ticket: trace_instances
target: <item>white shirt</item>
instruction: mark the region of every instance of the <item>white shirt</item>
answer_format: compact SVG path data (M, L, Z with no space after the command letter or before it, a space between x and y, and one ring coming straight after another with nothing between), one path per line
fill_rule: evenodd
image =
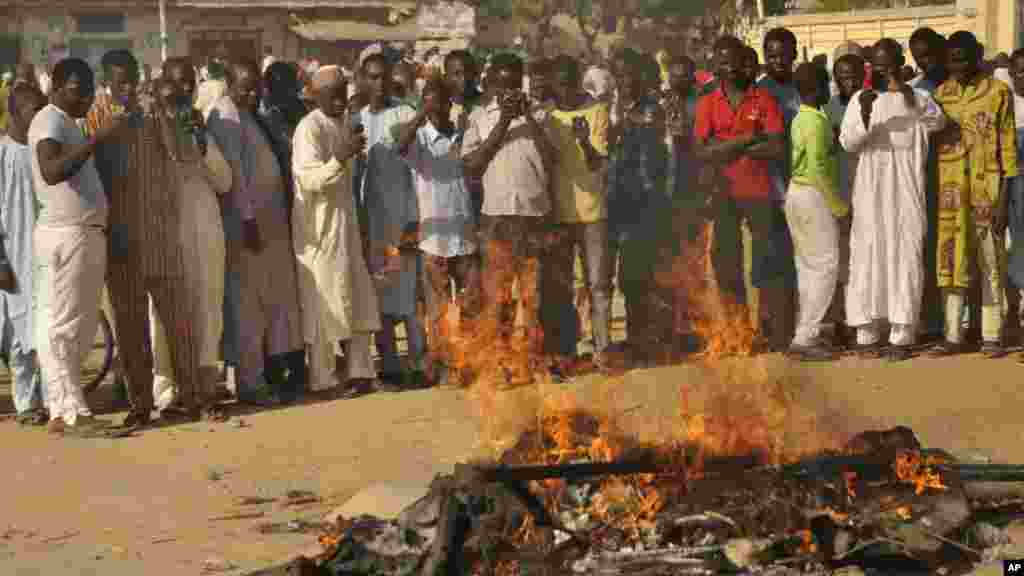
M548 192L549 176L531 129L522 117L512 121L503 143L483 174L484 195L482 213L491 216L544 216L552 209ZM479 149L499 123L501 112L497 98L489 103L475 108L470 114L462 148L462 158Z
M474 227L472 202L464 181L461 159L458 155L460 134L456 133L450 136L445 135L429 122L417 131L416 139L408 150L407 158L414 175L420 218L420 249L428 254L447 258L475 253L477 248L472 233Z
M44 140L53 140L63 145L80 145L86 143L86 136L75 120L53 104L47 104L34 118L29 128L28 139L32 154L31 162L36 191L41 207L37 220L37 225L55 227L93 225L106 226L108 207L106 196L92 157L70 178L53 186L46 184L42 177L38 158L37 145Z
M1017 94L1016 90L1008 69L1004 68L997 68L993 74L994 78L1007 84L1010 88L1014 95L1014 106L1016 129L1024 129L1024 96Z

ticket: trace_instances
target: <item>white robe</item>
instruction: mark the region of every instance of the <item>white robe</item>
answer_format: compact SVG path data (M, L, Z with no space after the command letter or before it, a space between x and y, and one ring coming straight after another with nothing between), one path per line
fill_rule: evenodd
M844 149L859 156L852 197L852 226L849 282L846 295L846 315L849 326L866 326L885 319L894 325L911 326L918 323L924 280L923 252L926 230L925 177L930 135L945 128L945 116L934 100L925 91L915 90L916 107L908 110L902 94L881 92L874 104L869 129L865 129L861 116L860 91L852 97L842 122L840 142Z
M297 127L293 139L293 168L295 195L292 215L293 243L299 263L299 281L303 314L304 339L310 348L311 388L318 389L332 385L330 377L334 364L333 349L338 341L381 330L377 294L364 257L352 183L352 161L340 162L335 158L343 143L343 135L349 128L349 119L333 120L318 109L304 117Z

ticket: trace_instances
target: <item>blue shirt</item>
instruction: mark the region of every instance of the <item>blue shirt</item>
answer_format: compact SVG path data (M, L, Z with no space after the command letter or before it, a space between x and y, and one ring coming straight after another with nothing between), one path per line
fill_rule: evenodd
M790 129L793 121L800 111L802 101L798 92L793 84L783 85L778 83L767 75L757 85L769 92L776 100L782 112L785 125L786 143L786 156L784 160L773 162L771 168L772 178L774 185L773 198L777 200L783 199L790 179L791 153L791 146L789 140Z
M0 300L4 305L5 320L11 323L15 338L21 345L23 353L34 350L32 302L33 294L33 231L36 220L36 202L33 185L29 145L18 144L9 136L4 136L0 141L0 227L3 234L2 243L10 266L15 276L16 290L11 294L0 292Z
M644 98L628 111L621 140L614 153L609 175L609 221L613 233L621 237L635 236L646 232L655 233L655 218L665 215L671 207L671 192L666 189L670 152L664 137L664 111L655 98Z

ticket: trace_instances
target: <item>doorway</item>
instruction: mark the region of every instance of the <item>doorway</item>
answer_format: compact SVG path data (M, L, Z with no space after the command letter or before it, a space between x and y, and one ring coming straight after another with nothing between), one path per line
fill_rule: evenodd
M205 30L192 32L190 36L189 53L192 57L195 64L200 66L206 63L209 58L216 56L226 57L229 61L238 61L246 59L254 59L259 60L262 50L261 35L260 31L244 30Z

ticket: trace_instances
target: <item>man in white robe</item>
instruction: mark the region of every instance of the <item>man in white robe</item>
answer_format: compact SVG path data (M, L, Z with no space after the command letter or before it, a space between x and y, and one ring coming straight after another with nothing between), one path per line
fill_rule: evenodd
M927 92L911 88L899 79L904 60L902 47L894 41L884 38L873 49L872 85L876 91L861 90L851 99L843 119L840 141L844 149L859 156L852 198L853 212L849 282L846 297L847 324L857 328L857 346L873 355L879 350L883 323L888 322L891 327L889 338L891 360L902 360L909 357L908 347L914 343L924 284L924 247L926 228L925 170L928 159L929 137L945 127L945 115Z
M10 112L9 132L0 141L0 232L2 236L3 262L0 266L0 303L2 315L2 346L6 353L13 386L13 399L19 424L44 425L47 421L42 388L33 335L34 306L33 263L33 235L36 217L35 196L27 131L33 117L46 103L46 98L36 87L26 85L13 88L6 104Z
M351 177L354 157L365 148L365 136L354 132L348 112L347 83L342 70L334 65L319 69L312 81L319 107L304 117L297 127L293 140L293 171L295 186L295 198L292 212L293 242L299 264L299 282L302 299L304 337L309 355L310 386L315 390L332 386L336 343L343 342L347 364L347 394L354 395L368 392L376 376L371 348L372 333L380 329L377 295L365 261Z

